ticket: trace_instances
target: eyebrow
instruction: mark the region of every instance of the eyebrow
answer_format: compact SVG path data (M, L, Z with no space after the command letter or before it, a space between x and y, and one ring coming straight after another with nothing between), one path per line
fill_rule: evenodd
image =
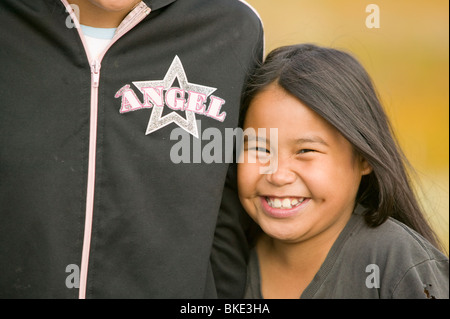
M309 137L305 137L297 139L295 141L296 144L315 143L322 144L322 145L329 146L321 137L317 136L307 136Z

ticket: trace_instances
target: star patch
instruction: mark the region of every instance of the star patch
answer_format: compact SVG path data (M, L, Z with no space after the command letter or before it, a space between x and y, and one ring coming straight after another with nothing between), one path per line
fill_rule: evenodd
M212 87L191 83L188 80L181 61L176 55L167 72L162 80L144 81L138 81L132 82L139 90L143 94L144 100L142 104L128 84L123 87L115 94L115 98L122 97L120 113L124 113L141 109L153 108L147 127L145 134L148 135L172 123L176 124L187 132L198 138L199 136L196 119L196 113L221 121L225 119L227 113L219 111L224 103L225 105L225 100L219 98L211 95L217 89ZM164 116L163 115L163 110L166 106L171 109L185 112L185 119L174 111ZM180 88L172 86L177 78ZM210 98L210 103L207 109L205 104L208 98Z

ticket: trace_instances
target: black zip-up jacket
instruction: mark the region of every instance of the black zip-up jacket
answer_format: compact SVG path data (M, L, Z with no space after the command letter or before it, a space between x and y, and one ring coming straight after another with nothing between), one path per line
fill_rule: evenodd
M247 75L263 56L263 34L261 22L255 12L241 0L144 0L130 13L118 28L111 45L98 60L88 58L76 15L65 0L0 0L0 298L213 298L217 296L239 298L243 292L245 283L245 240L238 223L240 208L232 183L224 187L229 166L225 141L226 128L233 128L237 125L240 96ZM213 148L220 141L222 149Z

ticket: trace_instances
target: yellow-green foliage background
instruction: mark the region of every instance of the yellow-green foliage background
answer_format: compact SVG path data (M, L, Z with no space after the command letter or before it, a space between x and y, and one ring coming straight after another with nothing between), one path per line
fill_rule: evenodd
M430 221L442 240L448 252L449 238L449 4L448 0L375 0L369 1L355 0L247 0L258 12L264 24L266 43L266 53L276 47L288 44L309 42L351 51L362 63L372 77L404 151L417 172L416 185ZM365 19L372 13L365 10L370 3L379 6L380 28L367 28Z

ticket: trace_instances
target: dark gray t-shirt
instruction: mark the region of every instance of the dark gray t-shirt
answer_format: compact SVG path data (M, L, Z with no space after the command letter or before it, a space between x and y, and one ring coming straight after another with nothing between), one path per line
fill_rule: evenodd
M406 299L429 298L449 298L449 259L417 233L403 224L393 219L389 219L381 225L375 228L368 228L361 213L362 208L358 207L330 250L324 262L311 282L299 298L335 298L339 299L356 298L360 299L377 298L387 299L394 298ZM247 286L244 298L255 299L263 298L260 285L260 275L257 251L252 250L248 265Z

